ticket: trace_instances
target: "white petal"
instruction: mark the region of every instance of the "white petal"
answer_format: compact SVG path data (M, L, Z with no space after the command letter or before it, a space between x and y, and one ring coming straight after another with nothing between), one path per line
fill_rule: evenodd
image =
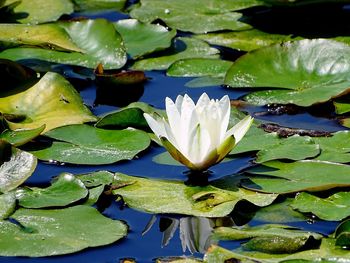
M253 121L253 118L250 116L246 116L246 117L226 132L226 134L225 138L227 138L229 136L234 135L236 145L240 140L241 140L249 129Z
M180 124L181 119L180 114L176 106L173 101L169 98L167 97L165 101L166 103L166 111L168 119L168 122L174 136L175 136L176 141L178 136L179 138L181 135L181 129L179 124Z
M226 132L229 122L231 106L229 97L226 95L218 102L221 113L221 118L220 137L220 143L224 140Z
M191 140L191 146L189 149L189 154L188 159L194 164L199 164L203 162L209 153L210 151L210 144L211 146L210 136L206 129L202 129L200 125L199 124L190 136Z
M179 124L177 125L180 125L181 133L179 140L180 147L186 151L190 146L190 138L189 134L194 130L198 123L198 119L197 114L195 110L195 105L193 101L189 96L185 95L183 99L182 105L181 108L181 120Z
M198 100L196 106L197 112L201 112L202 111L209 105L210 101L210 100L207 94L205 93L203 93Z
M175 101L175 104L180 114L181 114L181 109L184 97L182 95L178 95Z
M153 131L158 138L163 137L167 137L167 135L164 126L164 122L159 115L158 119L157 117L156 119L151 116L150 114L144 113L143 115L152 131Z

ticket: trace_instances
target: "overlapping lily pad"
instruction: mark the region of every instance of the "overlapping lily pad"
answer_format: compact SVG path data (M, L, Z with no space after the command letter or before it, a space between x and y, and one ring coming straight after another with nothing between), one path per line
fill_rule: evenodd
M282 43L287 41L292 40L291 35L287 35L275 34L267 33L256 29L247 30L234 32L229 32L213 33L203 34L195 36L195 37L205 41L213 45L225 46L230 48L245 51L250 51L274 44L278 43Z
M178 29L184 31L189 31L195 33L204 33L212 31L227 30L242 30L250 28L249 25L239 21L242 16L240 13L230 12L254 6L261 5L261 2L255 0L233 1L223 0L225 1L206 0L201 2L194 0L180 0L176 1L166 0L142 0L139 4L134 6L130 13L131 17L135 18L145 23L150 23L158 19L163 20L169 27Z
M0 101L0 112L8 114L18 115L20 117L17 122L11 121L7 121L11 129L25 128L30 129L39 127L42 125L46 125L45 132L56 127L72 124L95 121L96 119L83 103L81 98L69 82L63 77L56 73L49 72L44 75L37 84L30 88L25 90L19 90L18 93L2 94Z
M15 192L13 191L0 195L0 219L5 219L8 217L15 211L16 207L16 199Z
M27 178L31 176L35 169L37 164L37 159L31 154L13 147L8 143L6 141L0 140L0 192L5 193L10 191L14 189L23 183Z
M110 219L103 216L94 208L86 206L76 206L59 210L21 209L17 210L11 217L19 223L15 224L9 221L0 221L0 256L20 256L39 257L65 254L79 251L85 248L101 246L115 242L125 236L127 232L127 228L125 224L119 221Z
M169 54L158 57L146 58L135 62L135 63L132 67L133 69L142 70L163 70L167 69L170 65L176 61L187 58L218 58L219 50L211 47L204 41L192 38L184 37L180 37L175 39L173 50Z
M322 198L305 192L302 192L296 196L294 201L292 202L291 206L295 209L304 213L311 212L319 218L324 220L333 221L338 221L344 219L350 215L350 192L339 192L332 195L326 198Z
M74 10L74 6L70 0L59 0L61 1L53 0L26 0L24 1L20 1L14 9L15 15L19 22L27 24L27 23L34 24L43 23L48 22L55 21L65 14L71 14ZM18 0L6 0L5 3L6 5L11 4Z
M288 193L308 190L309 191L319 191L331 189L337 187L346 187L350 186L350 166L342 164L313 160L305 160L291 163L286 163L279 161L271 161L267 162L262 165L248 169L247 173L251 174L248 180L243 182L243 186L249 189L269 193Z
M34 187L28 188L23 188L16 191L16 196L19 201L19 205L26 208L35 208L58 207L63 207L80 200L84 198L88 195L88 191L80 180L76 178L71 174L66 173L60 175L57 179L50 187L44 188L38 188Z
M108 10L117 10L121 11L125 8L126 0L73 0L75 5L75 10L80 11L85 11Z
M309 106L317 103L324 102L344 94L350 90L350 82L349 78L350 66L350 46L336 41L317 39L310 40L307 39L298 41L279 44L259 49L243 56L237 60L227 73L225 83L234 88L264 88L269 87L274 89L256 91L244 97L248 102L259 105L264 105L273 103L282 104L295 104L301 106Z
M233 191L223 190L210 185L203 187L187 186L181 182L150 179L130 176L122 174L116 174L116 183L113 193L121 196L128 206L140 210L151 213L173 213L197 216L212 217L219 217L227 215L232 211L237 203L242 200L246 200L258 206L265 206L271 204L278 195L272 194L261 194L238 188Z
M31 151L36 157L42 160L54 160L66 163L85 164L96 165L113 163L122 160L131 160L135 155L144 150L149 146L150 142L149 136L145 132L137 130L105 130L86 125L72 125L70 126L61 127L48 132L45 135L49 137L61 141L54 141L51 145L46 148Z
M69 37L72 42L71 46L75 44L81 52L62 52L49 49L34 47L21 47L6 49L0 53L0 58L5 58L13 60L34 59L64 64L78 65L90 68L96 68L101 63L105 69L118 69L125 65L127 59L125 50L122 39L118 32L115 29L112 23L104 19L96 19L94 20L87 20L68 22L61 22L57 24L60 28L64 29L68 36L61 34L60 38L67 39ZM27 37L25 41L29 42L38 41L38 39L32 35ZM56 28L54 37L50 34L50 38L55 38L59 29ZM47 40L41 39L44 44L47 44Z
M121 35L124 41L127 52L131 57L135 58L157 51L167 48L171 45L172 40L176 34L176 30L169 30L161 25L151 24L146 24L142 23L135 19L126 19L124 20L120 20L114 24L117 30Z
M224 240L237 240L250 239L248 242L244 243L243 248L267 253L279 254L284 253L293 253L304 247L306 243L312 238L319 241L323 236L317 233L303 231L296 228L284 225L268 225L270 224L253 227L246 226L240 227L220 227L215 229L215 237Z
M25 144L38 136L44 131L45 127L45 125L41 125L43 126L37 128L31 129L27 129L11 130L7 129L0 134L0 139L4 140L10 143L15 146L20 146Z

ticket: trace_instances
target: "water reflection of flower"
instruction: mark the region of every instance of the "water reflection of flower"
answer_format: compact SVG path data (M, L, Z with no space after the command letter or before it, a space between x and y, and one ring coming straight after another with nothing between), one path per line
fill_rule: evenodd
M217 240L213 238L213 231L215 227L224 226L233 226L234 223L231 217L215 218L193 217L186 217L176 218L161 216L159 219L159 228L162 233L162 241L161 246L164 247L168 245L170 241L174 236L177 230L179 230L179 238L180 238L183 251L184 252L188 251L192 253L205 253L209 247L213 244L217 244ZM143 235L147 233L157 221L157 216L153 215L144 230Z
M157 137L159 137L164 147L168 150L172 157L192 170L197 171L202 171L223 160L224 158L242 138L248 130L252 122L252 118L248 116L228 130L230 115L230 101L227 95L219 100L210 99L205 92L200 97L196 105L188 95L183 96L179 95L174 103L170 98L166 98L166 109L167 119L161 117L156 115L151 116L145 112L144 116L150 127Z

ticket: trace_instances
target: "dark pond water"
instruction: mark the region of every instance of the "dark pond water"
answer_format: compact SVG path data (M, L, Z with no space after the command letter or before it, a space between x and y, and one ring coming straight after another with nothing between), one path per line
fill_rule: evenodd
M111 218L126 221L130 229L127 237L109 246L85 250L71 255L40 258L0 257L0 262L13 263L54 263L58 262L115 263L124 258L132 258L139 262L150 262L157 257L191 255L202 258L203 254L192 250L182 248L179 229L175 227L179 224L180 216L172 215L156 216L136 211L126 207L120 202L112 200L106 200L99 207L105 215ZM179 166L161 165L152 161L153 157L165 151L160 147L153 147L143 154L141 158L126 162L111 165L99 166L77 166L40 163L34 174L25 184L32 185L47 185L53 177L63 172L69 172L75 174L104 170L154 178L170 179L183 181L187 179L185 174L186 168ZM233 91L220 86L196 89L185 88L185 83L190 79L166 77L164 72L146 72L147 77L151 79L144 85L144 93L139 100L160 108L164 108L164 98L168 96L175 100L177 95L188 93L195 101L203 92L207 92L210 97L219 98L226 94L232 99L237 99L245 93ZM266 112L266 108L248 108L243 109L259 119L291 127L300 127L310 129L333 131L345 128L340 126L334 121L326 118L313 116L309 113L302 112L292 115L274 115L262 113ZM242 158L219 164L211 169L212 173L209 179L213 180L238 171L249 165L250 158ZM95 115L99 115L117 109L117 107L101 105L94 106L96 94L96 87L88 84L86 88L77 87L86 104L90 106ZM302 228L328 234L334 231L336 223L310 220L294 224ZM126 17L123 14L109 13L89 15L93 18L102 16L113 21ZM238 242L223 242L219 244L230 249L238 246ZM151 219L155 221L152 227L143 235L144 230ZM71 71L67 69L66 75L72 76ZM252 220L251 225L260 224ZM224 220L232 223L229 217ZM190 218L186 220L195 220Z

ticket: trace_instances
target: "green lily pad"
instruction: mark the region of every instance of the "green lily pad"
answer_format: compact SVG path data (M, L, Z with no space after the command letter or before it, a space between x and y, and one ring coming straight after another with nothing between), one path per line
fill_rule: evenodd
M335 109L336 114L342 114L350 112L350 104L348 99L338 99L334 101L333 102Z
M218 58L219 50L211 47L204 41L192 38L185 37L175 38L174 46L172 51L169 55L165 55L160 57L148 58L140 60L135 62L132 68L138 70L165 70L172 64L176 61L187 58ZM183 44L187 47L183 51Z
M244 30L252 27L238 20L243 16L242 15L231 11L238 10L259 5L261 5L261 2L254 0L236 1L222 0L224 1L206 0L202 1L190 0L179 0L175 1L167 0L141 0L139 5L135 5L131 11L130 16L139 20L145 23L150 23L158 19L163 20L169 27L178 29L182 31L187 31L195 33L203 33L222 30Z
M49 147L42 149L29 151L32 153L38 158L42 160L54 160L66 163L83 164L97 165L113 163L119 161L132 159L135 155L144 150L150 145L150 141L149 136L145 132L138 130L107 130L96 128L86 125L72 125L55 129L48 132L44 135L57 140L61 140L59 142L55 141Z
M1 157L4 152L2 151L7 151L7 149L10 149L9 156L4 156L5 158L0 159L0 192L5 193L10 191L14 189L23 183L27 178L31 176L35 169L37 164L37 159L31 154L27 152L19 150L19 149L12 147L6 141L0 140L0 157ZM5 145L5 149L6 150L1 146Z
M336 244L336 245L344 248L348 248L350 245L350 220L345 220L347 221L342 222L337 228L335 232Z
M258 206L265 206L271 204L277 196L273 194L261 194L238 188L233 191L223 190L210 185L204 187L186 186L183 182L149 179L130 176L118 173L116 176L116 184L113 191L113 194L121 196L128 206L140 210L150 213L172 213L208 217L221 217L229 214L234 208L237 203L242 200L246 200Z
M53 0L24 0L19 3L14 9L15 14L25 14L25 18L19 18L18 21L25 24L36 24L48 22L55 21L65 14L70 15L74 10L74 6L70 0L59 0L61 1ZM5 3L6 5L11 4L18 1L16 0L6 0Z
M172 39L176 36L176 30L169 30L161 25L153 24L146 24L142 23L135 19L123 19L125 20L120 20L114 24L117 30L121 35L124 41L127 52L131 57L136 58L150 53L168 48L171 44Z
M16 207L16 197L14 192L8 192L4 194L1 194L0 197L0 219L5 219L7 218L15 211Z
M101 246L110 244L124 237L127 233L127 228L125 224L119 221L110 219L103 216L94 208L86 206L75 206L70 208L53 210L27 209L18 209L12 216L20 225L15 224L8 221L0 221L0 256L19 256L38 257L67 254L79 251L85 248Z
M350 69L350 48L348 45L335 41L320 39L306 40L291 42L265 47L249 53L239 58L229 70L224 83L234 88L245 88L250 87L254 89L270 87L280 89L273 89L258 91L248 94L243 98L250 103L260 105L264 105L273 103L282 104L295 104L301 106L309 106L317 103L324 102L344 94L350 90L350 81L349 77Z
M215 229L214 233L215 237L221 240L234 240L251 239L247 242L242 246L246 249L275 254L288 253L293 253L304 247L307 241L311 238L318 240L322 239L322 235L315 233L300 230L296 228L284 225L275 225L267 224L269 225L264 225L252 227L247 226L239 227L220 227Z
M11 130L7 129L0 134L0 139L4 140L10 143L15 146L20 146L25 144L38 136L44 131L45 127L45 125L40 126L42 127L31 129L27 129Z
M0 58L4 58L13 60L34 59L63 64L77 65L92 68L96 68L101 63L105 69L118 69L125 65L127 59L125 50L122 39L118 32L115 29L112 23L104 19L96 19L94 20L87 20L68 22L61 22L56 25L65 30L72 42L71 46L75 44L82 52L64 52L48 49L36 47L22 47L6 49L0 53ZM37 38L31 35L32 41L33 41ZM68 38L64 34L61 38ZM47 40L42 42L46 45ZM57 36L54 34L53 38Z
M295 209L301 212L306 213L311 212L319 218L323 220L334 221L339 221L349 216L350 214L350 192L339 192L330 196L326 198L321 198L305 192L297 194L291 206Z
M224 81L223 77L219 77L205 76L206 77L201 77L193 79L185 84L186 87L193 88L197 88L215 86L219 86L223 84L224 82Z
M275 254L265 253L254 251L246 251L240 248L232 251L216 246L211 246L205 256L205 262L210 263L224 262L229 259L234 260L238 260L243 263L260 262L278 263L279 262L316 262L333 263L350 262L350 254L349 250L339 248L335 246L335 240L331 238L324 238L322 240L320 248L316 249L307 250L299 252L292 254Z
M6 44L10 46L28 45L31 46L39 46L57 50L68 51L85 52L77 46L72 40L66 31L61 27L57 24L51 23L52 24L34 25L12 24L0 24L0 40L6 47Z
M212 33L197 35L194 37L203 40L213 45L223 46L228 47L234 49L245 51L250 51L274 44L281 43L292 40L291 35L287 35L275 34L267 33L256 29L247 30L234 32Z
M19 201L19 205L26 208L37 208L58 207L62 207L78 201L84 198L88 195L88 191L80 180L76 178L72 174L64 173L59 176L55 182L53 182L51 186L46 188L39 188L35 187L18 189L16 193L17 198Z
M286 163L278 161L271 161L264 163L260 166L249 169L245 172L249 173L249 180L242 182L243 186L249 189L261 192L272 193L289 193L303 191L319 191L331 189L337 187L346 187L350 186L349 173L350 175L350 166L342 164L313 160L305 160L291 163Z
M91 173L76 175L77 178L82 181L87 188L93 188L99 186L103 186L112 184L114 180L114 176L115 177L113 173L106 171L100 171Z
M151 114L156 113L161 116L165 116L165 111L157 109L153 107L148 104L141 102L136 102L130 104L127 106L116 111L111 112L101 117L99 121L95 125L96 127L103 128L123 128L132 127L142 129L150 129L143 115L144 112Z
M29 89L17 93L3 94L0 98L0 112L10 114L14 114L24 117L17 122L8 122L10 129L19 129L17 128L29 129L36 128L43 125L46 125L45 131L61 126L72 124L95 121L96 117L84 106L81 98L72 85L63 77L56 73L49 72L44 75L39 82Z
M75 6L75 10L78 11L87 11L106 10L116 10L121 11L125 8L126 0L73 0Z
M104 185L100 185L100 186L95 187L88 190L89 192L88 198L84 204L85 205L91 206L95 204L98 200L105 189Z

